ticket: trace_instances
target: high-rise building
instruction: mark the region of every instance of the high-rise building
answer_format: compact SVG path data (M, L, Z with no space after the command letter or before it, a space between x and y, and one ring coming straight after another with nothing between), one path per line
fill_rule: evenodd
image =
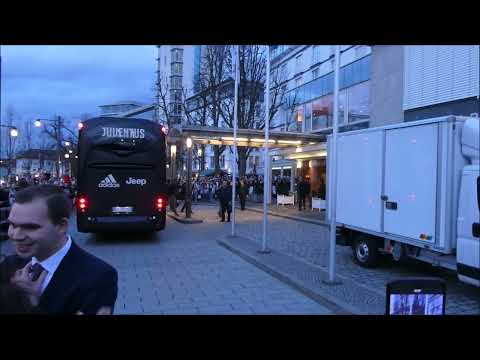
M170 126L181 125L183 117L183 106L184 96L189 96L193 93L194 79L194 66L196 46L170 45L161 45L158 52L159 72L159 80L162 93L166 95L167 108L160 112L159 117L162 122L168 122ZM165 119L167 111L169 115L169 119Z

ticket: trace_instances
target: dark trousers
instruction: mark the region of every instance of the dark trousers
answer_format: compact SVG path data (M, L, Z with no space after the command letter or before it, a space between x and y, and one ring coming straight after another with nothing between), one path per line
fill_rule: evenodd
M231 207L230 203L222 203L221 206L221 217L222 221L225 221L225 214L227 211L228 215L228 220L226 221L230 221L231 211Z
M246 196L240 196L239 198L240 200L241 210L245 210Z
M306 209L306 196L304 195L299 195L298 203L299 205L299 211L303 210L302 209L302 205L304 210Z
M175 195L171 195L169 198L169 200L170 210L174 212L175 213L176 213L177 203L176 197Z

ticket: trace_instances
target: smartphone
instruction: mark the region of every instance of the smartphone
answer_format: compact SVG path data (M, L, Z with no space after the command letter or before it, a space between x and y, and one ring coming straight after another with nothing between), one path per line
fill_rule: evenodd
M446 293L446 285L444 281L440 279L426 278L407 278L399 280L395 280L387 284L386 291L386 315L445 315Z

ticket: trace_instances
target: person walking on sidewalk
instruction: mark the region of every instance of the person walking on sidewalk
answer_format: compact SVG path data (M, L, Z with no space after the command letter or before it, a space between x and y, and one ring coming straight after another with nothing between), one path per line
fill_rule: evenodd
M298 201L299 211L303 210L302 209L302 205L304 210L306 209L305 204L306 197L307 191L307 184L304 178L302 177L298 183L297 186Z
M223 186L220 192L221 212L221 222L225 222L225 212L229 213L228 214L228 218L227 222L230 222L230 220L232 209L231 205L232 195L232 188L230 184L227 180L224 180L223 185Z
M176 195L177 187L176 182L177 181L174 180L167 182L167 194L169 198L169 203L170 209L175 215L179 216L176 209L177 207L177 200Z
M243 178L242 178L239 183L238 188L238 194L242 211L246 210L245 209L246 197L247 191L245 182Z

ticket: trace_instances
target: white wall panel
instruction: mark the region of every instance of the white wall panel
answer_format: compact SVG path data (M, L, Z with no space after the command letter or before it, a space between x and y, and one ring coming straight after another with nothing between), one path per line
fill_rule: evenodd
M479 94L479 45L465 45L463 46L405 46L404 101L404 110L476 96Z

